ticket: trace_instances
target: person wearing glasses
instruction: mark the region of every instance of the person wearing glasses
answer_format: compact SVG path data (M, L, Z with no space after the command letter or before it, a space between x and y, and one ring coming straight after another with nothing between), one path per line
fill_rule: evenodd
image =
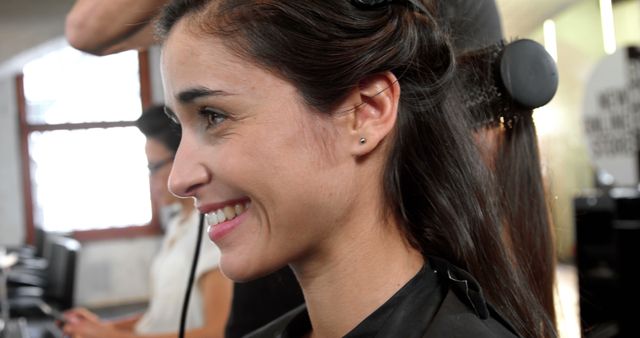
M160 209L160 220L165 232L160 250L155 257L150 270L149 303L147 309L142 313L118 320L104 321L94 314L85 309L73 309L65 313L66 321L63 331L72 337L90 338L94 337L127 338L152 336L157 337L175 337L178 331L184 294L186 289L198 231L199 216L191 198L177 198L168 191L167 184L174 157L180 141L179 128L165 115L162 104L146 109L135 124L146 137L145 151L148 161L152 203ZM218 267L220 250L203 235L201 246L200 259L197 267L194 287L191 295L186 326L187 337L224 337L224 330L231 304L232 282L223 275Z

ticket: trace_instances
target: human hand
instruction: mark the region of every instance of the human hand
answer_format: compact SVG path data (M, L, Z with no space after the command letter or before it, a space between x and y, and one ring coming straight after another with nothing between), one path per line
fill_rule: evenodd
M62 330L65 335L66 336L74 338L123 338L127 337L127 333L114 328L112 324L100 320L98 316L86 309L82 308L75 308L64 313L65 321Z
M100 323L101 321L99 317L95 314L88 310L84 308L75 308L65 311L63 315L66 322L84 320L96 323Z
M129 333L115 329L112 325L102 322L98 322L98 323L80 319L73 322L68 322L63 328L64 335L73 338L129 338Z

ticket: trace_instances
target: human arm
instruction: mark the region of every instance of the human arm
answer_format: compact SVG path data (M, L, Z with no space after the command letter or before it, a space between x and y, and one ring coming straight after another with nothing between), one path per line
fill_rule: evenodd
M185 331L186 338L223 338L225 326L228 318L231 305L232 289L232 282L228 279L217 268L204 273L198 280L198 286L201 290L203 301L203 311L204 323L202 327ZM140 338L149 336L132 333L133 323L130 329L123 327L116 327L114 322L103 322L95 315L84 309L75 309L65 314L67 322L63 329L64 333L72 337L93 338ZM176 333L169 334L153 334L153 338L175 338Z
M86 320L91 322L104 324L112 327L119 330L129 331L133 331L133 329L142 316L142 313L138 313L134 314L124 317L118 319L106 321L101 320L97 315L88 310L84 308L75 308L65 312L64 316L66 321L81 320Z
M119 330L129 331L133 331L136 324L140 319L142 316L141 312L138 314L133 314L133 315L118 319L107 322L110 324L115 328Z
M148 24L126 39L112 45L106 47L101 51L99 55L105 56L129 50L137 50L147 48L151 46L157 42L155 38L154 27L155 26L151 23Z
M74 308L64 313L64 323L62 330L66 336L72 337L93 338L135 338L131 330L125 330L116 326L121 321L108 322L110 321L103 321L95 314L84 308ZM138 316L132 316L131 318L122 320L122 324L134 326L135 322L131 322L136 317L135 321L140 317Z
M78 0L67 15L65 25L65 35L71 46L80 50L97 55L106 55L129 49L135 49L149 46L154 43L152 20L159 12L162 7L168 0Z

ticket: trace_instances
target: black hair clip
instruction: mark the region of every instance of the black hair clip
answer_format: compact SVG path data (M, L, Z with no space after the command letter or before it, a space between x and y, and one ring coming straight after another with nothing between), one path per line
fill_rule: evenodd
M393 0L351 0L351 3L356 7L362 9L370 9L379 8L386 5L390 4Z
M559 81L557 67L555 62L542 45L534 41L526 39L522 39L508 44L505 47L500 58L499 72L503 87L513 99L524 108L533 109L540 107L548 103L554 96L557 90Z
M428 10L424 6L421 2L421 0L403 0L405 1L399 0L351 0L351 3L356 7L362 9L376 9L390 4L394 2L404 3L410 7L416 9L424 14L429 14Z

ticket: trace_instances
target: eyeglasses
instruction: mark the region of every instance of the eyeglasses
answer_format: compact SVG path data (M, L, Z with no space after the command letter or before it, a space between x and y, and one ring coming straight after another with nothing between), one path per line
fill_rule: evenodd
M168 164L172 163L174 159L175 158L171 157L157 162L149 163L148 164L149 175L151 176L153 175L163 167Z

